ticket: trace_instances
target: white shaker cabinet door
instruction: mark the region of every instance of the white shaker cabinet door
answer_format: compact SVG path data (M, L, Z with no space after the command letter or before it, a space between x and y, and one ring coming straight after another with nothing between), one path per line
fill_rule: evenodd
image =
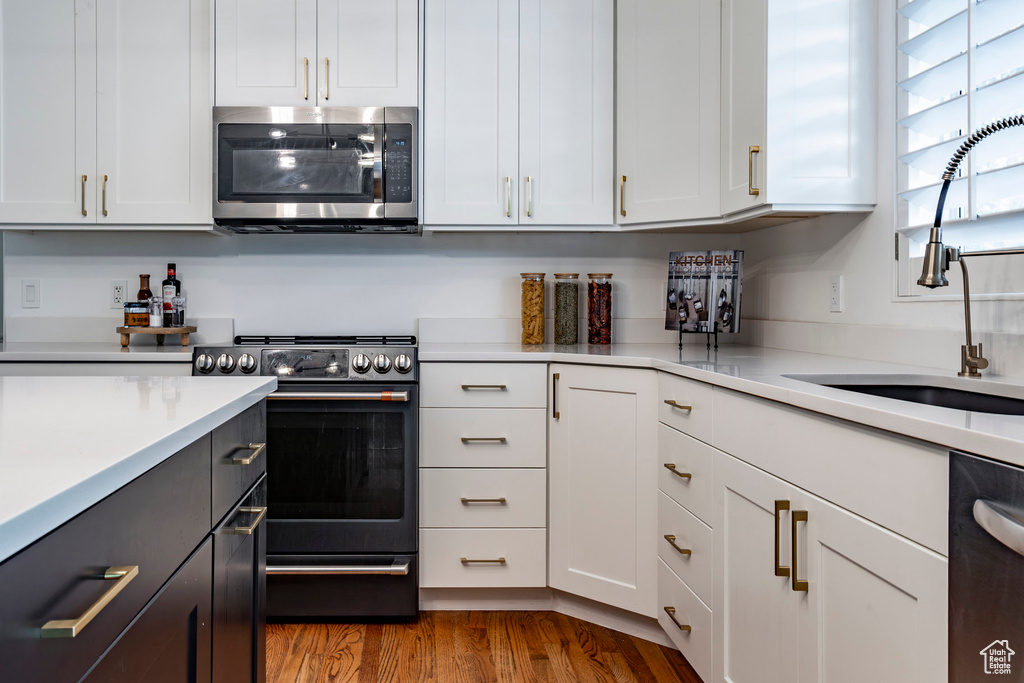
M319 106L418 106L418 0L319 0L317 4L317 38L316 89Z
M90 0L1 0L0 5L0 187L0 223L39 223L90 224L95 222L94 194L90 191L95 186L96 62L96 4Z
M423 113L424 203L424 224L514 225L518 224L519 82L519 3L515 0L426 0L424 8L424 109Z
M625 225L719 216L720 194L720 122L721 0L698 0L691 2L665 2L661 0L619 0L617 12L617 171L617 222Z
M219 106L317 106L317 73L317 0L216 0L215 52L216 64L215 103Z
M211 130L210 97L209 0L99 0L97 20L97 177L92 189L96 194L98 224L199 224L212 222L211 193Z
M576 365L551 365L549 385L552 390L549 420L549 583L551 587L650 617L657 616L657 450L656 373L648 370Z
M519 145L519 224L528 225L608 224L613 222L614 82L614 2L610 0L520 0Z

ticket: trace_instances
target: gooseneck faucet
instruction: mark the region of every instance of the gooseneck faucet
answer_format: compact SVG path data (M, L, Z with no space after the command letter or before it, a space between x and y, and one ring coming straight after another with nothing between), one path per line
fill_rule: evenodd
M959 261L963 275L966 343L961 348L961 368L958 374L963 377L981 377L981 371L989 366L989 361L983 357L982 343L973 344L968 268L964 257L1016 254L1024 254L1024 249L1014 248L965 252L958 248L943 245L941 235L941 219L944 205L949 188L959 165L973 147L992 134L1009 127L1024 125L1024 114L1002 119L985 126L974 133L957 149L942 175L943 183L940 191L935 219L926 248L921 278L917 281L919 285L931 288L949 285L945 273L951 261Z

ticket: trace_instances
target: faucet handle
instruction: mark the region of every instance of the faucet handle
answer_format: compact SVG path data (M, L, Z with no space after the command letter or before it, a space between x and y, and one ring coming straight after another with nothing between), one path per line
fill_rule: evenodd
M958 374L965 377L981 377L980 371L989 367L989 361L983 357L982 344L980 343L976 345L961 345L962 361L961 370Z

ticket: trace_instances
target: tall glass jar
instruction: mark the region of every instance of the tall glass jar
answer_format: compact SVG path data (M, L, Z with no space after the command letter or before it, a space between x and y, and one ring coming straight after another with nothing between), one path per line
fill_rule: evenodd
M612 273L590 273L588 277L588 343L604 345L611 343L612 304Z
M555 325L554 343L558 345L578 345L578 303L579 299L578 282L579 273L555 273L555 309L554 313Z
M545 340L545 298L544 273L522 273L521 309L522 329L522 344L543 344Z

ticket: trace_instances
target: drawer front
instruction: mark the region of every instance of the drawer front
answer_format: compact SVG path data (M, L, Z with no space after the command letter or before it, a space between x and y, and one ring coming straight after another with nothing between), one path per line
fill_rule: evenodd
M713 645L712 636L712 612L671 570L664 562L658 561L658 622L704 682L712 680ZM681 624L691 626L689 632L680 629L665 610L665 606L676 610L672 616Z
M420 523L422 527L455 527L459 528L502 527L544 528L546 524L546 469L422 469L420 473Z
M423 529L420 533L420 586L426 588L447 587L546 587L546 531L542 529ZM462 558L468 560L497 560L503 558L504 562L463 562Z
M18 682L79 680L210 531L210 435L206 435L0 565L0 586L18 588L5 591L0 614L0 678ZM111 587L115 580L104 580L99 572L111 566L138 566L138 572L74 638L40 638L42 626L52 620L73 620L86 613Z
M482 409L427 409L420 410L420 465L424 467L502 468L519 467L546 467L546 411L538 409L518 409L504 410Z
M267 470L267 452L259 450L259 445L266 446L266 401L261 401L212 431L212 489L213 511L211 526L220 520L237 504L239 500Z
M663 493L659 493L658 510L659 557L707 604L712 606L713 584L713 532L710 528ZM689 550L690 554L682 553L673 544L684 550ZM664 536L674 536L671 542Z
M713 390L711 385L664 373L659 373L659 400L658 404L659 420L702 441L710 443L712 436L712 422Z
M533 363L426 363L420 364L421 406L426 407L461 407L472 408L495 407L546 408L546 365Z
M659 464L658 468L659 488L667 495L710 526L713 518L713 459L715 450L706 444L660 423L659 428ZM676 466L672 469L665 467L666 464ZM682 474L691 474L683 478Z

